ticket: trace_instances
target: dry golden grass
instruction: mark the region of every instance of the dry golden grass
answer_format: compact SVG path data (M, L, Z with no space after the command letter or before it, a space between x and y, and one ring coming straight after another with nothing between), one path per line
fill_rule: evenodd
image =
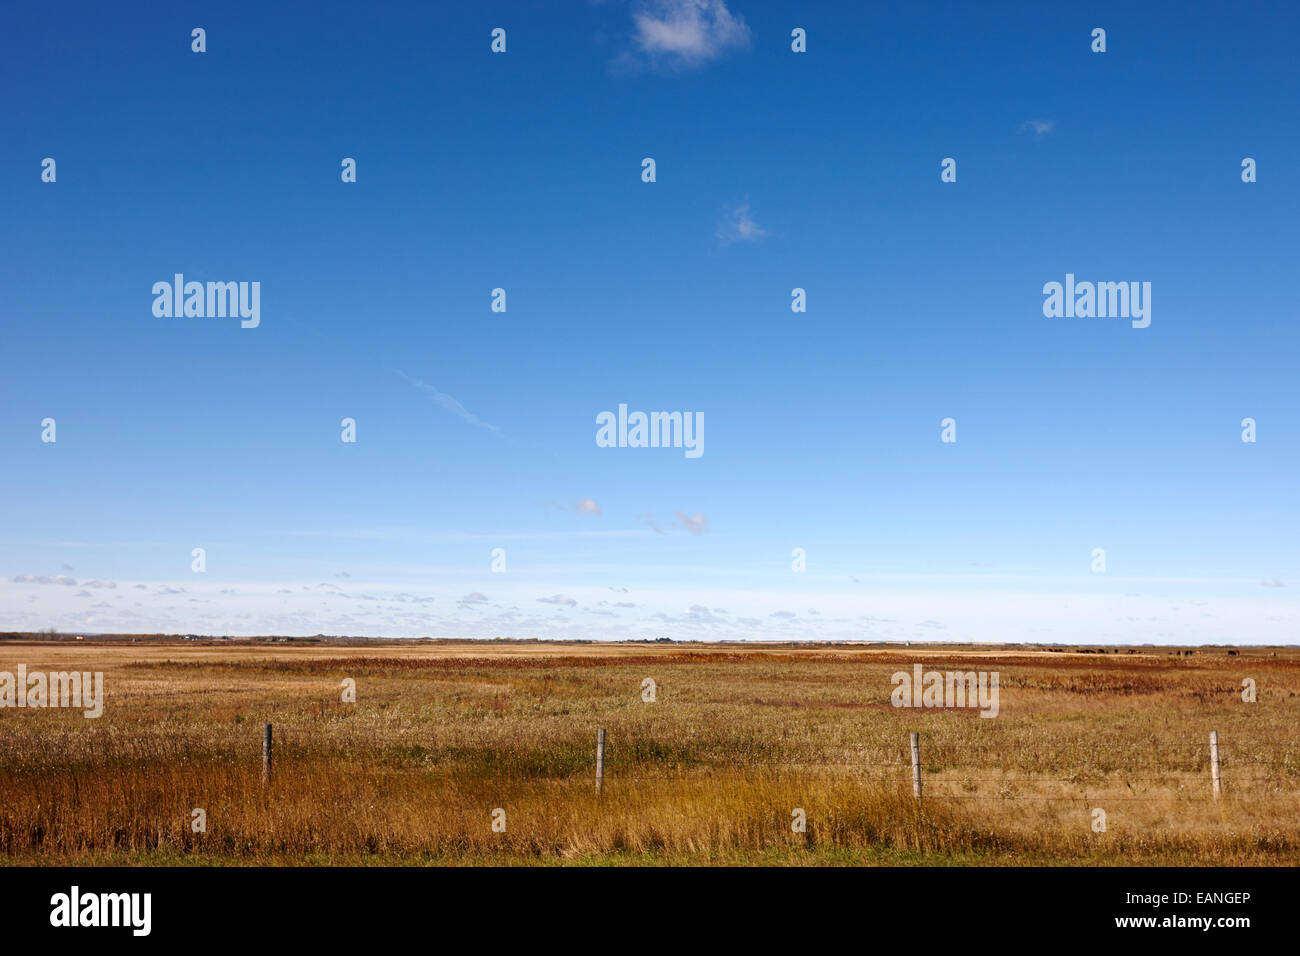
M251 645L0 643L0 670L103 670L107 683L104 717L87 721L78 710L0 710L0 860L12 863L990 863L1295 865L1300 856L1300 662L1293 651L1228 658L1223 650L1176 658L1165 652L1102 655L935 647L907 649L495 644L255 646ZM894 709L889 675L916 662L937 670L999 670L1001 715L981 720L974 711ZM906 734L921 732L926 799L919 809L911 794ZM1207 733L1219 730L1225 792L1221 801L1211 799ZM261 787L261 724L275 725L275 773L270 787ZM592 782L596 728L609 730L604 793L597 799ZM358 703L340 702L340 681L356 679ZM207 810L207 833L191 832L191 809ZM1241 701L1242 677L1258 683L1258 702ZM645 676L659 684L656 704L640 700ZM794 808L806 811L807 833L790 830ZM1107 832L1092 832L1092 810L1107 813ZM494 808L505 810L506 832L491 829Z

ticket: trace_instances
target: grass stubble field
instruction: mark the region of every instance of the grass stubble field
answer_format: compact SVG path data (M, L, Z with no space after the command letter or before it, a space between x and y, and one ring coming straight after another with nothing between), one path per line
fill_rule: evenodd
M1300 650L1203 649L1188 657L1160 647L1106 654L944 646L628 645L475 642L357 645L6 642L0 645L0 670L103 671L104 716L86 720L79 710L0 709L0 863L23 865L337 864L1014 865L1296 865L1300 856ZM891 675L917 663L929 669L1000 672L1000 713L990 720L974 710L894 708ZM920 732L925 799L912 798L908 732ZM1208 734L1219 731L1224 795L1211 797ZM261 781L261 726L274 724L274 773L268 787ZM603 792L594 790L595 738L599 726L608 729ZM1257 681L1258 701L1242 701L1242 679ZM343 678L356 681L356 703L341 701ZM191 828L194 808L206 811L206 833ZM658 685L655 703L642 701L642 680ZM806 832L791 829L796 807L806 814ZM1096 808L1105 812L1106 831L1093 830ZM504 833L491 826L497 808L504 811Z

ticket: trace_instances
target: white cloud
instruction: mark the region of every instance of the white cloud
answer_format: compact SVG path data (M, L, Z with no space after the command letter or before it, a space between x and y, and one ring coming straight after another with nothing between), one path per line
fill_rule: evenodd
M724 210L723 218L717 227L716 233L718 240L726 244L737 242L755 242L770 235L770 232L759 225L752 216L750 204L747 202L735 207L729 207Z
M35 631L53 627L66 633L343 634L383 637L511 637L607 639L850 640L1167 644L1291 644L1300 620L1300 601L1291 587L1271 588L1274 578L1162 579L1155 595L1132 594L1136 579L1109 579L1101 590L1091 581L1078 591L1074 578L1025 578L1017 574L872 575L861 584L819 589L815 605L806 589L789 584L780 563L737 584L694 573L684 581L679 560L636 570L636 607L621 588L597 584L607 565L539 567L523 581L516 575L493 575L493 597L464 589L480 586L484 568L452 573L422 564L354 570L357 592L345 597L318 586L319 577L225 581L187 575L185 585L150 582L135 603L71 586L40 587L9 577L0 578L0 600L9 630ZM117 581L119 593L144 583L129 579ZM91 608L102 597L110 597L112 608ZM674 517L670 531L684 533Z
M651 63L693 68L721 56L725 51L747 47L751 39L751 32L742 18L731 13L723 0L656 0L633 14L636 30L636 43L639 50Z
M600 515L601 511L597 504L590 497L582 499L576 503L574 507L579 513L593 515Z
M1026 120L1020 127L1021 131L1028 131L1033 133L1035 137L1040 138L1053 131L1055 125L1053 120Z

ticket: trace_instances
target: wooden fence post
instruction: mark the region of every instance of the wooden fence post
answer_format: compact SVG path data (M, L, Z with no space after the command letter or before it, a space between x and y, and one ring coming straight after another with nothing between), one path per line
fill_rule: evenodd
M263 730L263 751L262 782L263 786L268 785L270 781L272 768L272 723L265 723Z
M919 733L913 732L910 735L911 762L914 796L918 801L922 795L922 788L920 758Z
M1217 731L1210 731L1210 755L1213 795L1215 799L1219 799L1221 794L1221 781Z
M596 756L596 792L600 795L603 779L603 769L606 735L606 731L603 727L598 730Z

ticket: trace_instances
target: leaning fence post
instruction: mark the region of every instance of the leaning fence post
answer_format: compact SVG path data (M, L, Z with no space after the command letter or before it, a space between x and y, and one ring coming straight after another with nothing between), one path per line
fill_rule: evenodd
M603 767L606 736L606 731L603 727L598 730L596 756L596 766L595 781L597 795L601 792L603 777Z
M262 783L265 787L270 782L272 766L272 723L265 723L263 730L263 750Z
M1221 794L1221 781L1217 731L1210 731L1210 755L1213 795L1215 799L1219 799Z
M919 800L922 795L922 786L920 761L919 734L913 731L910 735L911 762L914 797Z

